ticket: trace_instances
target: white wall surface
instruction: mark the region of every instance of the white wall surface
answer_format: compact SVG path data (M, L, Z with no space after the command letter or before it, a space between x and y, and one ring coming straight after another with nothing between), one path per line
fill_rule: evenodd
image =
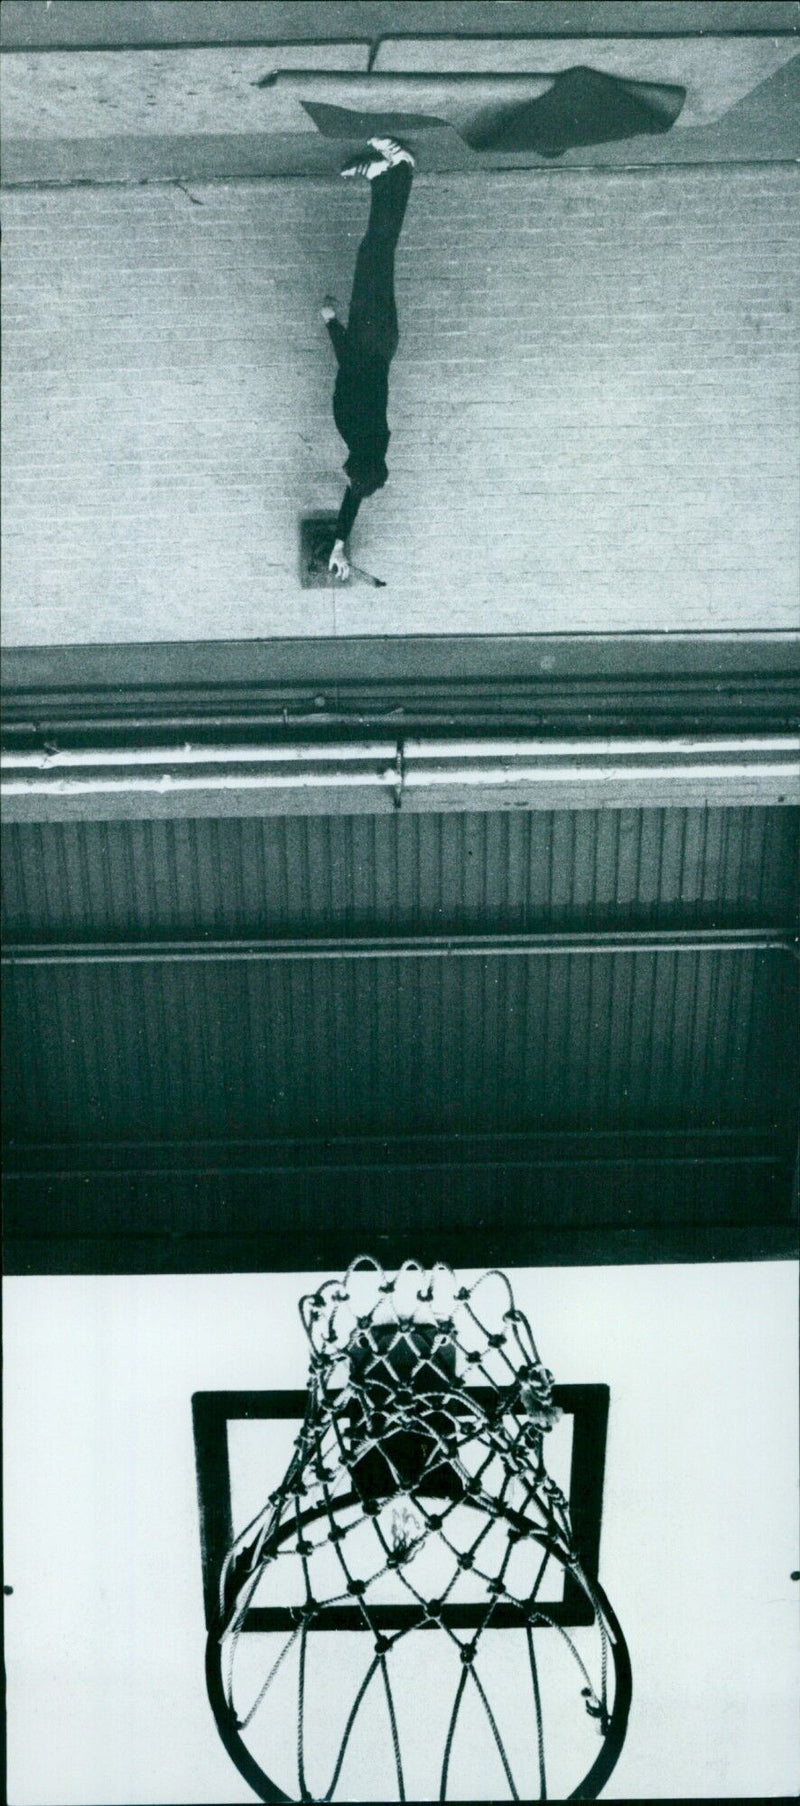
M351 543L356 564L386 584L302 590L298 570L298 516L340 507L345 451L330 414L336 364L317 310L326 288L348 305L355 251L366 221L365 185L314 178L198 183L47 186L4 194L3 641L10 646L251 639L327 635L797 630L798 615L797 196L792 164L703 168L418 174L396 262L401 346L391 374L389 484L360 512Z
M244 1801L253 1797L221 1747L207 1703L203 1675L204 1626L190 1400L194 1390L299 1387L305 1382L306 1344L294 1304L313 1275L14 1278L5 1286L5 1514L11 1806L157 1806ZM605 1797L668 1799L795 1794L800 1774L795 1705L800 1674L797 1569L797 1276L789 1264L524 1271L513 1276L518 1303L529 1313L543 1359L561 1383L607 1382L612 1390L600 1575L627 1635L633 1663L634 1697L628 1740Z

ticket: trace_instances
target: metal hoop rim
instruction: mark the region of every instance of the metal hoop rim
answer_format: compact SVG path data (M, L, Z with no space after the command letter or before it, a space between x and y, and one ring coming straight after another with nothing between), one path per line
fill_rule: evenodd
M602 1747L590 1769L576 1788L566 1797L570 1800L590 1800L598 1798L617 1763L625 1740L632 1697L632 1671L627 1643L616 1615L599 1581L593 1579L589 1593L593 1604L600 1607L611 1647L614 1675L614 1700ZM230 1758L261 1801L271 1806L275 1803L291 1803L295 1797L284 1792L260 1767L242 1739L236 1718L225 1692L222 1675L222 1655L225 1626L218 1625L209 1632L206 1644L206 1682L209 1700L220 1737ZM327 1507L323 1505L304 1514L305 1521L327 1516ZM294 1525L286 1525L284 1535L291 1535ZM577 1579L584 1578L578 1566Z

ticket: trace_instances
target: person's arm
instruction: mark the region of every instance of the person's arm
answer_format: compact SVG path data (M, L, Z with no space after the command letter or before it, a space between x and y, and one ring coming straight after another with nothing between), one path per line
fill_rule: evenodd
M344 544L348 540L360 506L360 499L355 493L352 487L348 485L338 515L335 532L335 542Z
M360 499L354 493L352 487L348 486L337 519L334 544L329 561L329 570L344 582L350 576L350 566L345 551L345 546L359 509Z
M337 359L337 363L341 363L346 337L345 329L337 318L333 316L325 322L334 350Z

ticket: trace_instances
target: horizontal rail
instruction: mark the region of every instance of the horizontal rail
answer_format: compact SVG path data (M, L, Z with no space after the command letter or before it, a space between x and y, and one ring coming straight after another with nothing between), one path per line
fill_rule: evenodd
M94 964L260 962L411 959L430 958L546 957L654 953L710 953L779 952L800 955L800 937L778 927L757 928L563 932L541 932L364 937L355 936L267 939L168 940L6 944L1 957L3 966L82 965Z
M3 1161L8 1180L69 1180L91 1176L93 1180L168 1179L201 1175L203 1182L211 1178L295 1176L304 1179L314 1174L323 1177L357 1177L400 1174L421 1176L443 1172L471 1175L478 1173L575 1172L583 1168L614 1173L633 1169L684 1168L756 1167L786 1169L788 1162L786 1154L732 1152L696 1154L593 1156L556 1158L541 1154L525 1159L498 1155L496 1159L407 1160L387 1159L368 1162L264 1163L229 1162L199 1168L197 1164L108 1165L77 1163L72 1166L15 1166L12 1157Z
M414 810L623 806L800 804L800 734L770 735L531 739L382 738L371 742L244 744L128 745L5 752L0 763L4 812L8 820L203 814L322 813L380 812L403 807Z
M684 759L739 756L745 743L751 752L779 753L789 746L800 752L800 737L775 734L750 738L746 743L738 736L658 737L647 736L601 737L580 741L573 738L540 740L496 737L479 740L447 738L409 738L404 741L328 742L207 745L200 744L38 749L9 751L0 760L3 770L51 773L108 768L184 767L209 764L282 766L302 765L352 769L369 763L394 761L401 749L407 769L412 771L415 761L439 762L446 768L458 760L470 760L481 766L494 760L513 766L528 759L551 763L565 756L585 759L655 757L663 754Z

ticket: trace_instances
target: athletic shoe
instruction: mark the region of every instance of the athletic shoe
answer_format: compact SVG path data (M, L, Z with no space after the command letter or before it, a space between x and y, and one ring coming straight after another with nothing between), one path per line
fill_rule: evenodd
M415 164L415 160L411 152L398 141L390 138L374 137L369 140L369 147L377 151L380 157L384 158L390 166L396 166L402 162L406 162L413 168Z
M362 155L353 159L344 165L340 172L342 179L348 179L359 177L372 181L389 170L391 165L387 157Z

